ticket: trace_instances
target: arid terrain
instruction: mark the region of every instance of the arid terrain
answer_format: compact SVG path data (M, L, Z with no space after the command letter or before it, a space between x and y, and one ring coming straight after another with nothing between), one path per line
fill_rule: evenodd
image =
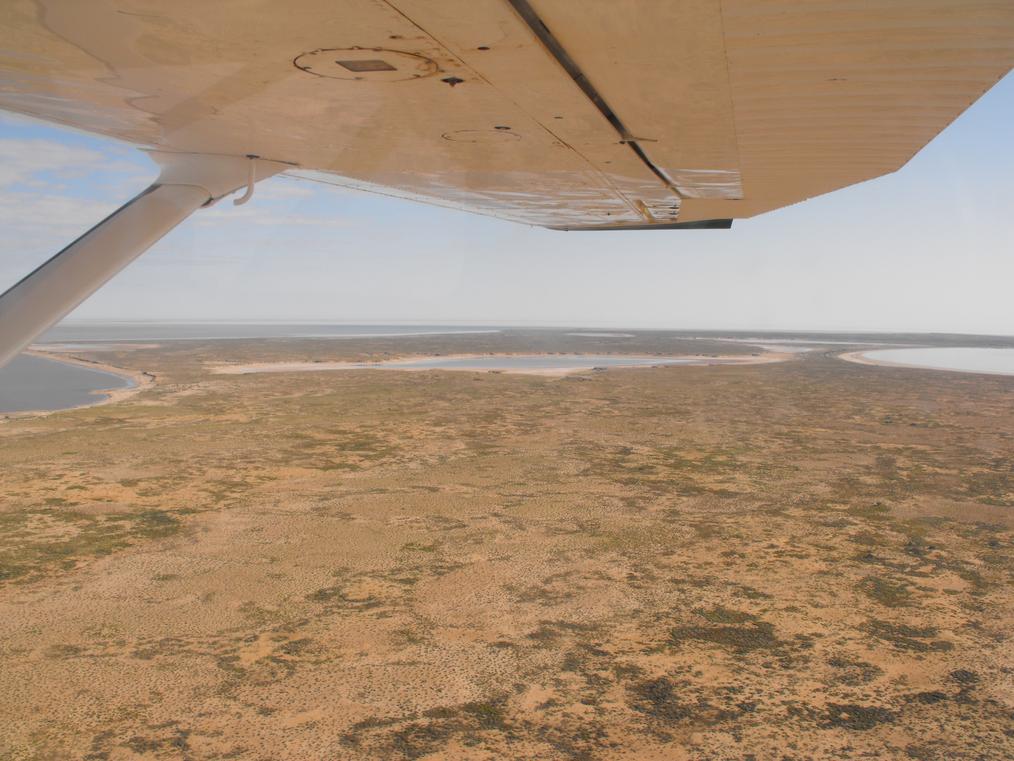
M165 759L736 759L1006 759L1014 750L1014 378L859 365L839 360L844 344L771 364L620 369L555 377L478 372L360 370L229 375L211 373L221 363L356 361L432 353L503 352L755 353L756 347L656 332L628 338L582 338L548 330L497 334L349 340L185 341L79 354L84 358L154 375L156 382L113 404L0 421L0 757L6 761Z

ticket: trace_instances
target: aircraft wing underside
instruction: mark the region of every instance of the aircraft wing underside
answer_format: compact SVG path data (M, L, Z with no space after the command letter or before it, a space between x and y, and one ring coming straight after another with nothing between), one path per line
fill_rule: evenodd
M750 216L896 170L1010 69L1014 58L1014 4L1007 0L593 0L292 0L10 0L0 10L0 107L166 152L258 156L342 184L558 229L662 226Z

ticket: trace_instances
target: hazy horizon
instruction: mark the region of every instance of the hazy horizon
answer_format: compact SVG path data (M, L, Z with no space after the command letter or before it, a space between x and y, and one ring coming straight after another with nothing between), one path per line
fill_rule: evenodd
M260 183L251 202L239 209L225 202L186 221L75 311L69 319L111 321L206 321L568 326L683 330L909 332L1014 335L1009 283L1014 282L1014 208L1010 184L1014 163L1009 127L1014 118L1014 76L1009 75L898 172L749 220L737 220L730 231L556 232L380 196L356 193L296 178L278 177ZM4 290L147 185L158 172L144 153L117 142L5 114L0 119L0 241L0 290Z
M781 328L773 329L750 327L711 328L707 327L685 328L676 326L604 323L600 324L548 323L521 321L477 322L466 320L358 320L282 319L232 318L210 319L77 318L72 316L62 321L50 329L114 325L221 325L310 326L315 325L361 327L455 327L513 329L635 330L642 331L717 333L821 334L877 334L974 335L1007 338L1014 337L1014 333L976 333L926 330L902 331L897 330Z

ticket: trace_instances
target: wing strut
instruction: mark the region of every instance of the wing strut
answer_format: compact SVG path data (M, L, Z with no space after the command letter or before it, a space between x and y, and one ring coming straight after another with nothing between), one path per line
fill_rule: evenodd
M256 157L150 152L163 169L153 184L36 269L0 296L0 368L40 334L64 317L122 269L195 211L244 186L248 197L255 182L292 167L286 164L263 160Z

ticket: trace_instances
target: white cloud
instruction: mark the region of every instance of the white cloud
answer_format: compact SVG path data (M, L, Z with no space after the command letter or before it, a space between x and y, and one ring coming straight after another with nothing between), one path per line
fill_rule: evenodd
M4 203L0 205L0 225L7 230L61 227L81 228L82 232L102 219L115 209L115 204L91 199L80 199L56 195L41 195L33 193L10 193L5 196Z
M40 264L113 211L115 204L92 200L75 199L64 196L41 195L33 193L14 193L4 192L0 213L0 291Z
M199 211L195 218L198 224L203 227L226 225L239 223L256 225L260 227L277 227L283 230L288 227L314 226L331 228L336 227L349 227L349 220L339 217L328 217L252 208L235 208L227 197L213 208Z
M65 145L49 140L37 138L1 138L0 143L0 188L30 180L39 172L56 172L62 175L73 174L107 167L106 157L102 153L89 149Z
M304 187L282 178L282 180L269 179L258 183L255 192L259 200L284 201L313 197L314 193L310 188Z

